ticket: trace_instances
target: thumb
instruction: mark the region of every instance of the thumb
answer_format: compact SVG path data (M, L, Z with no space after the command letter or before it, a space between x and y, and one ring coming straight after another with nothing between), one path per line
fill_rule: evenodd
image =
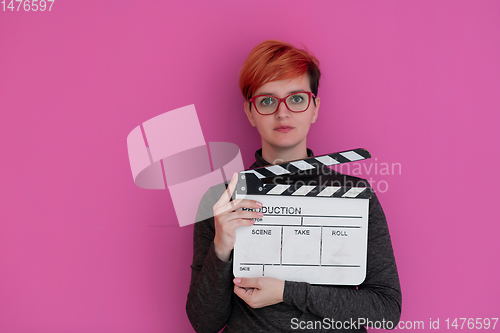
M233 281L237 286L247 288L257 288L257 284L258 278L247 278L241 277L243 278L235 278Z

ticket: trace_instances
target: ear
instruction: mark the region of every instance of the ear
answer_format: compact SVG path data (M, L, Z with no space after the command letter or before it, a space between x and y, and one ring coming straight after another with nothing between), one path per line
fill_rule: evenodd
M251 105L248 101L244 103L244 110L250 123L253 127L256 127L255 122L253 118L253 114L250 109L251 109Z
M312 118L311 123L315 123L317 119L319 111L320 103L320 98L318 97L316 97L315 102L316 100L316 105L314 109Z

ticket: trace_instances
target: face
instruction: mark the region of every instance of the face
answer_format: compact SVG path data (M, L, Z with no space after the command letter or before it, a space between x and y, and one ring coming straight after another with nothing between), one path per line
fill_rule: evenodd
M316 98L316 106L312 100L307 110L303 112L297 113L290 111L284 103L280 103L278 110L273 115L262 115L257 112L253 104L251 106L251 111L249 108L251 103L245 102L245 111L252 126L256 127L262 139L262 145L277 150L291 149L305 145L305 140L311 124L316 121L318 114L320 99ZM309 78L307 74L306 75L292 79L279 80L266 83L256 90L253 96L262 95L272 95L279 98L282 98L294 92L301 91L310 91Z

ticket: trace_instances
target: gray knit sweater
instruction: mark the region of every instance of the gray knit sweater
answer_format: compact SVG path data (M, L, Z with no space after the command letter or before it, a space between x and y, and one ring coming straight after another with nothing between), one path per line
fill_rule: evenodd
M285 281L283 299L282 303L256 309L251 308L233 292L232 260L224 263L215 255L213 242L215 236L214 219L210 218L195 224L193 241L194 249L190 287L186 307L188 317L196 332L218 332L223 328L225 333L266 332L366 332L364 324L370 321L377 328L391 328L396 326L400 318L402 298L398 274L385 215L375 193L370 200L369 209L369 218L366 279L358 286L314 285L303 282ZM295 181L301 180L307 183L315 181L319 184L343 184L347 186L370 186L366 180L338 173L326 167L305 174L293 176ZM200 202L198 214L211 211L225 189L225 184L220 184L209 189ZM269 164L261 157L261 149L256 154L256 161L250 168L255 168ZM312 151L308 149L308 155L313 156Z

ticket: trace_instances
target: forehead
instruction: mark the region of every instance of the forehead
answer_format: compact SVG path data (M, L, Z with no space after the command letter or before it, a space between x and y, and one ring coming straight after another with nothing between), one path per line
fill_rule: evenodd
M257 89L254 95L269 94L278 96L282 95L284 96L297 91L310 91L309 77L306 73L305 75L291 79L287 79L279 80L268 82L263 85Z

